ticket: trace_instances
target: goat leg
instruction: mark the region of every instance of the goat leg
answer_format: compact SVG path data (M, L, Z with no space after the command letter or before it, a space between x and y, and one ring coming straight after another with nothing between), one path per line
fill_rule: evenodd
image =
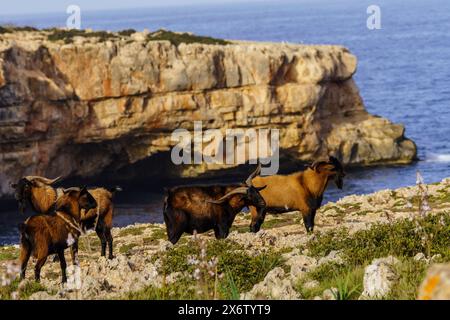
M307 233L312 233L314 228L314 221L316 212L317 211L313 210L307 213L308 214L303 215L303 220Z
M250 227L250 231L254 233L257 233L260 229L265 219L266 212L266 208L258 208L251 206L253 207L250 207L252 219Z
M40 282L40 274L42 266L44 265L47 259L47 256L45 256L43 257L38 259L35 266L35 278L36 282Z
M164 219L166 226L166 230L168 239L172 244L176 244L186 229L187 225L187 219L185 213L180 210L168 208L165 208L163 214L164 212Z
M214 226L214 231L216 239L225 239L228 235L229 231L227 227L225 225L221 224L220 224L215 227Z
M106 254L106 244L107 244L103 225L99 223L97 227L96 232L99 238L100 238L101 244L101 256L105 256Z
M72 262L73 265L79 265L78 252L78 241L76 241L73 244L70 249Z
M109 254L108 258L111 259L113 259L113 239L111 233L111 229L107 227L106 229L105 227L105 232L104 232L107 243L108 244Z
M66 283L67 282L66 269L67 266L64 254L64 250L59 250L57 254L59 258L62 275L62 283Z
M31 253L31 251L29 247L25 245L22 245L20 255L21 268L20 279L21 280L25 279L25 275L27 266Z

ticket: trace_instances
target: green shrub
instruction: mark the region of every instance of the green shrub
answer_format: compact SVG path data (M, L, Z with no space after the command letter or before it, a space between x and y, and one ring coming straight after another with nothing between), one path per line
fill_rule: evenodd
M427 243L422 242L422 234L416 231L416 226L415 221L405 219L391 223L381 223L375 224L369 229L359 231L350 236L347 229L334 230L323 234L318 234L316 238L307 243L307 247L313 256L326 256L331 250L342 250L345 259L348 264L355 265L360 265L367 261L390 255L401 257L411 257L420 252L430 252L431 255L440 254L450 260L450 216L446 213L442 213L434 216L430 215L425 218L422 224L424 231L428 234L433 234L433 239Z
M24 26L6 25L2 25L4 26L0 26L0 34L7 33L11 33L17 31L38 31L38 29L30 26Z
M27 299L34 293L48 290L44 286L37 282L33 281L28 281L19 289L19 284L20 280L18 278L13 281L7 286L0 286L0 300L8 300L12 299L12 293L18 291L20 299Z
M347 229L334 230L318 235L307 243L306 247L313 256L320 257L328 255L331 250L340 250L344 260L344 264L329 263L323 264L309 272L305 278L298 284L297 288L304 298L311 298L322 293L325 289L334 287L338 289L336 299L355 299L361 294L364 269L374 259L393 255L400 259L401 263L395 266L399 279L387 299L415 299L418 287L425 275L426 264L414 260L413 257L420 252L426 253L430 256L438 254L442 256L441 261L450 261L450 217L447 212L434 215L428 215L424 219L410 220L406 219L384 224L379 223L366 230L362 230L350 235ZM317 280L321 283L317 288L306 290L303 286L304 282L309 279ZM422 230L416 229L419 224ZM423 239L424 234L428 237Z
M12 247L5 247L1 248L0 246L0 261L9 260L14 260L18 258L19 256L19 249Z
M295 218L273 218L269 220L264 222L262 226L265 229L277 228L285 226L294 224L293 219Z
M12 293L16 291L17 291L18 286L19 282L19 279L16 279L8 285L6 286L0 286L0 300L8 300L12 299Z
M37 292L44 291L48 290L44 287L44 286L37 282L33 281L30 281L26 283L24 287L20 289L20 298L23 299L27 299L33 294Z
M190 44L191 43L209 44L210 45L216 44L225 45L230 43L222 39L218 39L210 37L193 35L188 33L177 33L170 31L162 30L158 30L148 35L148 41L158 41L165 40L170 41L171 44L177 46L182 43Z
M131 300L166 300L170 299L173 300L177 299L182 300L188 300L199 299L196 293L192 282L188 279L182 279L170 284L163 285L160 289L155 286L149 286L143 289L136 292L131 292L125 295L122 299Z
M317 296L321 296L324 290L334 287L337 288L336 300L346 300L357 299L361 294L363 287L362 282L363 284L364 266L354 266L342 265L331 262L321 265L307 273L306 277L301 280L297 285L297 289L304 299L311 299ZM304 288L304 284L310 280L315 280L319 282L318 286L310 289Z
M410 258L408 259L403 259L400 264L394 266L396 272L400 277L397 283L393 286L392 290L386 299L393 300L415 300L417 297L418 289L420 285L425 277L427 266L424 262L418 261Z
M160 228L153 228L152 231L151 235L148 237L143 238L143 241L144 245L154 245L159 243L159 240L165 239L166 237L166 232L164 229ZM179 243L185 243L186 238L184 237L182 237L179 241Z
M147 228L143 227L130 227L121 230L118 235L119 237L123 237L131 235L133 236L142 235L144 231Z
M120 247L119 252L123 254L127 254L130 253L130 252L133 248L137 246L137 244L133 243L129 243L131 244L124 244Z
M136 33L136 30L134 29L124 29L126 30L122 30L118 32L119 35L124 36L129 36L134 33Z
M56 41L63 40L67 44L73 42L73 38L77 36L88 37L98 37L101 42L112 39L117 38L117 36L112 33L109 33L105 31L101 31L87 32L84 30L72 29L68 30L60 29L52 29L48 30L51 32L48 36L48 40L52 41Z
M251 289L253 285L263 280L267 273L274 268L282 264L281 258L281 254L271 251L258 255L252 256L245 252L241 246L234 242L227 240L218 240L209 242L206 251L207 258L218 257L218 273L230 272L233 276L233 280L239 291L246 291ZM165 252L160 256L162 264L160 271L164 274L169 274L175 272L186 272L190 274L195 270L195 266L188 264L187 258L191 255L199 255L199 248L192 240L188 243L183 245L177 245Z

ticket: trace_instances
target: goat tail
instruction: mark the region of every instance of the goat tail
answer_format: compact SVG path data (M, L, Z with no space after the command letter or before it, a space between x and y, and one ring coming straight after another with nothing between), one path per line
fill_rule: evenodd
M168 204L168 197L167 193L164 197L163 210L163 215L166 216L167 216Z
M20 223L18 226L18 227L21 237L22 240L29 241L29 237L27 233L27 224L25 223Z
M22 234L24 234L26 230L26 224L24 223L20 223L18 226L19 232Z
M174 221L173 214L173 208L171 208L170 203L170 190L166 189L164 189L165 193L164 197L163 212L164 219L167 225L168 224L173 224L173 219Z

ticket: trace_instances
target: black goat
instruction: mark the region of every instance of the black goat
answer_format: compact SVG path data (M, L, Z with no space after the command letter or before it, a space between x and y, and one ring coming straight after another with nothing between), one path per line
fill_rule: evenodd
M258 214L263 221L265 212L265 202L259 192L266 187L261 187L257 188L252 185L252 180L255 176L259 175L261 167L259 166L248 178L244 184L239 184L223 186L184 186L172 188L168 190L165 198L163 212L169 241L175 244L184 232L191 234L195 232L202 233L207 231L213 229L217 239L227 238L229 230L236 216L244 207L253 206L257 208Z

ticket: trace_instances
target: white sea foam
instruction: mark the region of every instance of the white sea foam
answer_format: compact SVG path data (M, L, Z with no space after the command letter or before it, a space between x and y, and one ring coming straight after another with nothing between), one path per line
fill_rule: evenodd
M426 159L427 162L450 162L450 154L429 154Z

